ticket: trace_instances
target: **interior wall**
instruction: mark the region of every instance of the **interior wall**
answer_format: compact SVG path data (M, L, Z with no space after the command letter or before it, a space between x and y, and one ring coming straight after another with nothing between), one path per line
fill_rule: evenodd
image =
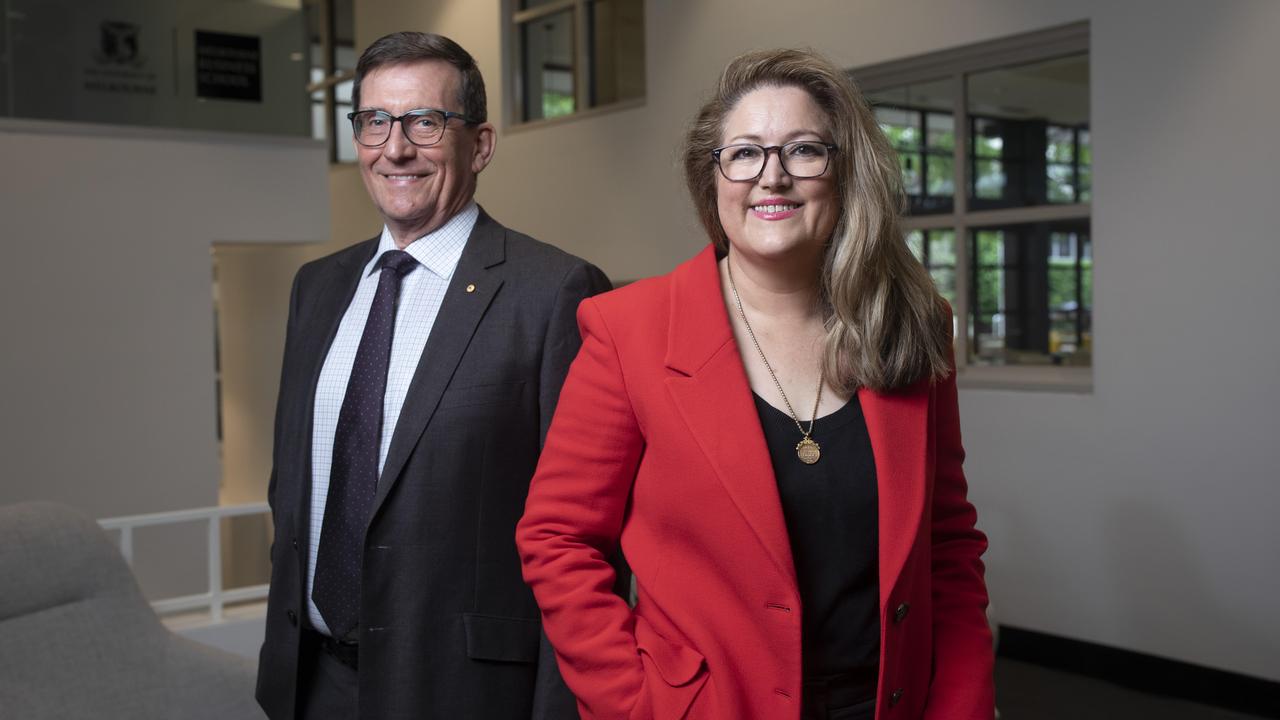
M1280 681L1280 628L1272 606L1280 591L1275 555L1280 546L1280 526L1272 516L1280 503L1273 410L1280 402L1275 360L1280 353L1274 313L1280 302L1280 243L1274 242L1274 169L1280 160L1270 124L1280 111L1272 74L1280 59L1273 29L1280 26L1280 4L1261 0L1191 3L1034 0L791 2L787 14L810 22L760 22L778 14L777 5L760 0L704 0L695 3L649 2L646 7L648 96L645 107L529 128L502 127L495 161L481 178L479 199L499 220L595 261L617 280L663 273L704 245L682 186L677 154L685 125L727 61L744 50L774 46L811 46L850 68L1083 20L1091 21L1096 303L1094 392L1084 395L963 389L961 399L972 494L993 544L987 556L992 595L1002 622ZM417 29L446 33L474 53L488 82L492 118L504 118L500 0L363 0L357 4L357 46L392 30Z
M211 244L216 243L296 243L329 238L325 149L312 141L0 120L0 230L9 256L0 269L0 327L6 328L5 352L0 355L0 376L5 378L5 400L0 406L5 474L0 484L0 504L37 499L67 503L96 518L217 505L220 473L216 425ZM203 591L203 530L189 525L172 531L152 530L138 536L138 574L153 595Z
M265 501L272 464L273 423L279 384L292 277L302 264L377 234L382 223L368 198L354 165L332 165L326 174L327 207L316 207L318 213L327 214L328 230L323 242L303 244L269 243L214 243L213 258L217 271L223 427L220 505L230 505ZM223 541L224 578L230 587L268 582L270 529L264 516L254 516L236 520Z

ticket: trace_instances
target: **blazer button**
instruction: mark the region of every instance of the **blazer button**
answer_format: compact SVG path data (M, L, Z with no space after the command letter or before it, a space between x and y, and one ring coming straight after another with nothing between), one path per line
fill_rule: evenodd
M296 613L292 610L287 610L287 616L291 625L297 627L297 617Z
M910 607L908 603L902 603L897 606L894 615L894 623L901 623L908 614Z
M898 704L904 694L904 689L900 688L893 690L889 698L890 706Z
M299 546L298 542L296 538L294 538L291 542L292 547L295 551L298 550Z

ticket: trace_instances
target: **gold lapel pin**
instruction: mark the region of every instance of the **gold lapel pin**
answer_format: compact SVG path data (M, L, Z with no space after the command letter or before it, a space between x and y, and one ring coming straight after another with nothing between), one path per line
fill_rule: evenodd
M476 286L473 284L468 284L466 287L466 292L468 293L472 293L476 290Z

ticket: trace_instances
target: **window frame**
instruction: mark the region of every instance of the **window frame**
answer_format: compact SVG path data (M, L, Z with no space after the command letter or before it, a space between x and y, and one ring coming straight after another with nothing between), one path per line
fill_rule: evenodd
M356 73L354 68L346 70L339 69L337 61L338 46L336 42L337 26L334 7L336 0L312 0L304 5L304 12L316 12L319 16L320 36L317 41L322 54L324 75L321 79L307 84L305 90L311 107L319 103L311 96L317 92L324 92L322 101L325 121L325 140L331 165L339 164L350 165L355 161L341 160L338 145L342 136L338 131L338 107L344 107L351 111L355 109L352 103L340 103L337 99L337 88L345 82L353 81ZM313 44L308 37L307 50L311 52Z
M593 42L590 25L587 21L590 5L597 0L554 0L533 8L519 9L520 0L503 0L501 41L504 57L503 65L507 70L504 84L505 120L506 130L517 131L644 106L648 88L638 97L622 99L602 105L592 104L595 68L592 59ZM575 110L562 116L524 119L525 80L523 60L522 29L526 24L567 11L571 12L573 31L572 72Z
M970 363L969 321L971 300L972 260L967 249L972 243L973 229L992 226L1067 220L1092 220L1092 202L1060 203L1023 207L971 210L969 193L971 177L968 139L972 133L967 77L977 73L1090 52L1090 24L1086 21L849 70L849 74L867 95L900 86L941 81L951 82L954 101L953 203L951 212L905 216L902 221L903 232L954 229L956 241L955 283L955 359L960 386L1088 393L1093 389L1092 366L982 365Z

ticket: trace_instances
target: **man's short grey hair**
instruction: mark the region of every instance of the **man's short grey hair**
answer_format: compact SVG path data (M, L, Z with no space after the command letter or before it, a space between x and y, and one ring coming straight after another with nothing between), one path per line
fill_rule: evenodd
M362 54L358 61L352 91L353 107L360 110L360 95L361 83L367 74L380 67L434 60L444 61L455 67L459 72L461 80L457 100L466 119L473 124L487 121L487 100L484 81L473 57L457 43L445 36L432 33L402 31L383 36L370 45Z

